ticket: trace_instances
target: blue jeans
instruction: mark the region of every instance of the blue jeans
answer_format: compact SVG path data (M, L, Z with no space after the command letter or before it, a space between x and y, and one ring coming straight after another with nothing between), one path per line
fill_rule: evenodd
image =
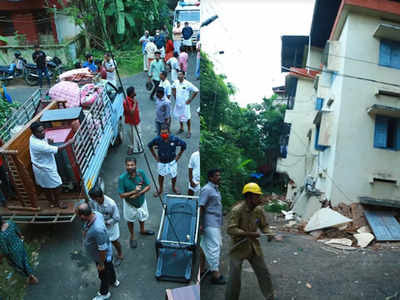
M196 63L195 78L198 79L199 79L200 75L200 58L197 58L196 56Z
M48 86L50 87L51 83L50 85L50 78L49 76L47 67L43 68L45 69L41 69L39 68L37 69L39 77L39 82L40 88L42 88L42 84L43 72L46 78L47 78Z

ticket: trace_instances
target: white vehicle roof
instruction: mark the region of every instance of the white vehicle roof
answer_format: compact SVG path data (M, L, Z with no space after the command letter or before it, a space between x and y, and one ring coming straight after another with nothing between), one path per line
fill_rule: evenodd
M200 3L199 4L201 3L197 1L185 1L185 3L189 4L193 4L191 5L187 5L183 6L179 5L179 1L178 4L175 10L200 10L200 5L196 5L196 3Z

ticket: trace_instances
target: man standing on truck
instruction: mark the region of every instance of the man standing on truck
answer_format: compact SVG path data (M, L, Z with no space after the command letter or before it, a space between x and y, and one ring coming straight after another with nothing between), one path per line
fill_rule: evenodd
M82 203L77 206L75 211L77 216L84 222L83 237L83 243L87 253L96 264L99 278L101 281L100 290L97 295L93 300L101 300L108 299L112 296L109 290L110 286L118 287L120 283L116 278L114 267L112 260L112 248L105 224L103 216L101 213L92 210L87 203Z
M216 284L224 284L226 283L225 279L219 271L220 256L222 244L221 228L223 223L223 217L221 197L219 189L219 185L221 177L221 171L218 169L212 169L208 171L208 183L201 189L199 198L200 214L200 220L201 228L204 233L200 245L203 252L201 256L200 270L202 274L205 270L204 266L206 259L212 274L211 283Z
M49 88L50 88L51 82L50 84L50 79L46 63L46 55L44 51L40 50L40 46L38 44L34 46L35 51L32 55L32 59L36 64L39 77L39 82L40 88L42 88L42 84L43 72L47 80Z
M262 250L258 239L261 235L257 232L259 228L263 234L269 233L269 229L263 207L259 205L262 203L260 195L262 194L261 188L255 183L248 183L243 188L242 193L244 196L244 200L237 203L232 209L227 231L232 238L233 244L230 254L230 272L229 279L226 291L226 300L238 300L240 294L242 262L247 259L253 269L258 281L262 293L266 300L271 300L274 298L272 284L270 274L264 260ZM272 235L268 236L269 241Z
M179 160L186 148L186 143L181 139L170 134L169 125L165 124L162 124L160 130L160 135L154 138L148 145L149 148L153 156L158 163L158 171L159 191L154 193L153 197L159 197L163 192L163 184L165 176L170 175L171 177L172 189L175 194L180 194L176 188L177 172L177 161ZM181 148L179 153L180 154L176 155L176 149L178 145ZM158 146L158 155L156 155L153 147Z
M153 231L144 229L144 222L149 218L149 214L145 197L145 193L150 190L150 183L142 169L136 169L136 159L132 157L127 157L125 161L126 172L119 177L118 184L118 191L120 196L123 200L123 210L124 218L127 222L128 227L130 234L130 238L129 243L131 248L137 248L137 240L134 239L134 223L139 220L140 228L140 235L154 235Z
M63 209L67 208L67 205L57 199L57 194L59 193L62 182L61 178L58 173L54 154L65 148L73 143L73 139L68 140L67 142L59 146L50 145L51 140L47 141L46 142L44 126L39 122L33 122L30 127L33 135L30 137L29 144L32 167L36 183L44 190L46 197L50 203L50 207L53 208L56 206Z
M89 190L89 196L94 200L93 205L94 210L102 214L104 218L105 223L107 230L107 232L111 242L117 251L117 257L115 261L115 265L119 266L123 260L122 249L121 245L119 241L120 233L119 226L120 216L118 208L114 200L104 194L100 186L96 185L96 186Z

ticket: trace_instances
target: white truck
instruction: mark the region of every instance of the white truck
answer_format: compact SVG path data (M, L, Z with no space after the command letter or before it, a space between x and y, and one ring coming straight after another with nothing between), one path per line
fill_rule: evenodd
M200 1L178 1L177 5L174 12L174 28L179 20L183 28L185 22L188 22L190 27L193 29L192 42L192 46L196 46L198 34L200 30Z

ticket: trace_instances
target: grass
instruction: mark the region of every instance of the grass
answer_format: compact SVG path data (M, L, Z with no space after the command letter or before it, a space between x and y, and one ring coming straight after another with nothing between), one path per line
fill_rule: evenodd
M24 299L26 289L27 285L25 276L18 272L12 267L10 266L5 258L3 258L3 262L0 266L0 299L5 300L17 300ZM29 242L25 242L25 247L29 257L31 266L35 270L39 263L39 256L40 242L36 239Z

